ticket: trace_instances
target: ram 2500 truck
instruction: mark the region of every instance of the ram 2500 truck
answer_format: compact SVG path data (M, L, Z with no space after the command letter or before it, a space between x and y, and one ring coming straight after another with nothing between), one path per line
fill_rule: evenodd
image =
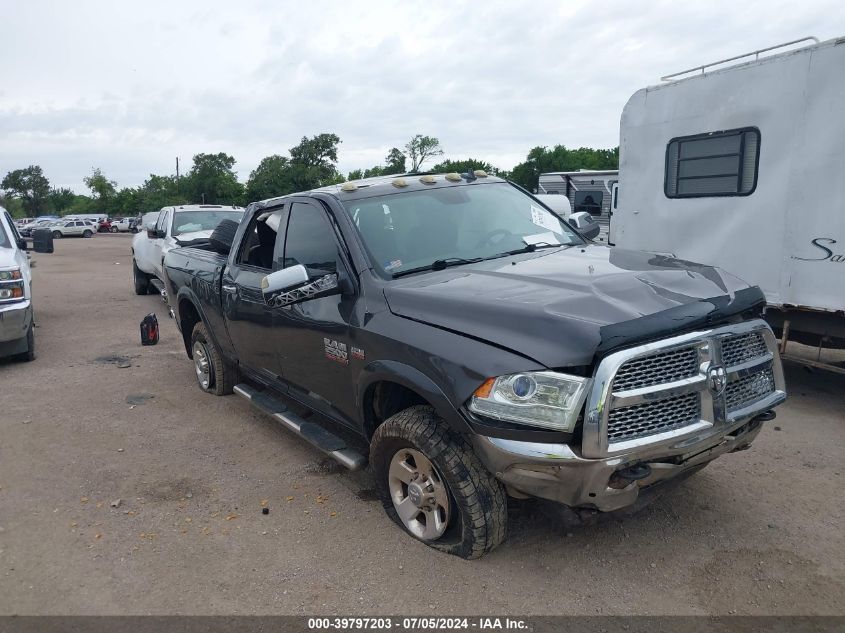
M760 315L765 299L759 290L718 269L668 257L593 244L523 189L482 172L373 179L353 182L250 204L240 224L222 221L207 246L172 249L164 259L169 299L201 389L219 395L235 392L351 470L371 465L389 516L413 536L435 548L470 559L498 545L506 537L507 497L539 497L587 511L613 511L633 505L642 491L698 469L724 453L746 449L786 396L776 341Z

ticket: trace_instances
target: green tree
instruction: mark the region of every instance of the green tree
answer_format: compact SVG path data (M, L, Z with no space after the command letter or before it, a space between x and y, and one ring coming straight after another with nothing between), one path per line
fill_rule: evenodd
M238 181L236 173L233 169L236 159L229 155L222 152L214 154L199 153L193 157L193 166L184 179L184 186L187 197L194 203L219 204L237 204L242 202L244 189L242 184Z
M394 147L389 152L385 160L386 166L383 173L386 175L398 174L406 172L406 156L399 149Z
M360 169L355 169L357 170L350 171L347 177L347 180L358 180L363 178L363 171Z
M24 211L28 214L35 216L39 215L45 208L50 189L49 181L43 174L42 167L35 165L31 165L26 168L9 172L0 183L0 188L6 191L8 195L17 197L21 200Z
M83 182L91 191L94 198L99 201L106 202L116 194L116 182L108 179L102 172L100 168L94 168L91 175L83 178Z
M444 152L440 145L439 140L435 137L417 134L405 145L406 152L405 154L411 161L411 172L418 172L423 163L429 158L436 156L442 155Z
M517 165L510 173L510 177L513 181L531 191L536 191L540 174L553 171L575 171L580 169L603 170L618 169L619 148L605 149L581 148L571 150L562 145L557 145L553 148L535 147L529 151L526 161Z
M48 201L53 211L58 215L63 215L66 210L73 204L77 196L71 189L62 187L64 188L53 188L48 195Z
M251 173L246 185L246 200L251 202L270 198L292 193L291 172L291 163L288 158L278 155L273 155L263 158L257 167Z
M498 171L489 163L477 159L469 158L467 159L454 161L447 159L432 167L431 171L438 173L446 173L451 172L464 173L477 170L483 170L489 173L495 173Z
M150 174L149 178L137 189L137 213L144 213L158 210L165 206L183 204L191 202L185 190L185 186L180 187L174 175L163 176Z
M338 145L342 142L336 134L322 133L311 138L303 137L300 144L289 150L291 157L287 171L290 178L291 192L302 191L343 181L343 177L336 168Z

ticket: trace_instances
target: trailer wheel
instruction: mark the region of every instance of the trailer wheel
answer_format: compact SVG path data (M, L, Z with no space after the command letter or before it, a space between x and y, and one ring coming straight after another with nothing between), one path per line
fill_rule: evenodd
M203 391L220 396L233 393L233 389L238 380L238 373L236 368L225 361L209 335L205 325L201 321L195 325L191 336L192 352L198 384Z
M395 414L376 429L371 445L370 457L385 510L392 520L417 539L437 550L468 559L477 558L496 547L505 539L507 526L507 502L504 488L483 465L464 438L452 432L430 406L414 406Z

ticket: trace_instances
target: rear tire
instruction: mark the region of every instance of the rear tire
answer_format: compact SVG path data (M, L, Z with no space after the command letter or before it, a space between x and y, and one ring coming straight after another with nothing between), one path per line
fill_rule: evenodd
M147 295L149 291L149 285L150 277L139 269L134 259L133 260L133 278L134 288L136 295Z
M62 233L58 231L53 231L52 235L53 239L61 239L62 237Z
M116 226L112 226L111 228L110 226L110 232L113 233L118 233L118 229Z
M394 415L377 428L371 443L370 460L375 472L378 489L388 516L408 533L435 549L467 559L478 558L505 540L507 527L507 501L504 488L483 465L464 438L450 430L442 419L429 406L415 406ZM402 478L411 471L410 482L422 482L424 503L422 508L407 505L420 495ZM448 496L448 504L438 492L440 485L445 485ZM405 506L404 519L400 516L397 506ZM430 529L445 520L445 528ZM430 476L424 471L434 471Z
M240 379L237 368L225 361L209 335L205 325L200 322L195 325L191 335L192 354L195 364L195 369L200 389L208 393L220 396L233 393L233 389Z
M83 237L85 238L89 238L92 237L93 234L91 230L86 229L83 233Z

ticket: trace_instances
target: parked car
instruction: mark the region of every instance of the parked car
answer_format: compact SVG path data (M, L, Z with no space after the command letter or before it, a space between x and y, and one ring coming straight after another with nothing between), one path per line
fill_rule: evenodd
M30 268L26 252L28 245L18 232L8 212L0 206L0 357L12 356L25 361L34 360L34 331Z
M243 208L234 206L208 205L180 205L182 206L165 207L153 217L144 216L145 229L134 236L132 245L133 263L133 281L136 294L142 295L148 293L151 283L155 287L161 284L154 280L162 280L162 264L165 254L172 248L194 242L206 241L215 227L224 219L239 220L244 212Z
M371 179L251 204L240 224L223 221L205 246L171 249L164 259L168 298L202 391L220 395L235 392L351 470L370 464L388 515L412 536L442 551L472 559L500 544L506 534L508 496L545 498L587 513L625 509L655 485L693 473L723 453L746 450L786 396L776 339L760 315L765 300L760 290L719 269L662 256L592 244L536 198L508 182L481 173ZM275 394L283 394L316 414L300 418Z
M63 221L57 222L49 226L54 239L58 239L71 236L78 236L88 238L92 237L97 231L96 225L90 221L84 220L73 220L69 221Z
M40 228L48 228L59 219L55 217L38 218L34 221L23 226L20 230L20 234L25 237L31 237L34 230Z

